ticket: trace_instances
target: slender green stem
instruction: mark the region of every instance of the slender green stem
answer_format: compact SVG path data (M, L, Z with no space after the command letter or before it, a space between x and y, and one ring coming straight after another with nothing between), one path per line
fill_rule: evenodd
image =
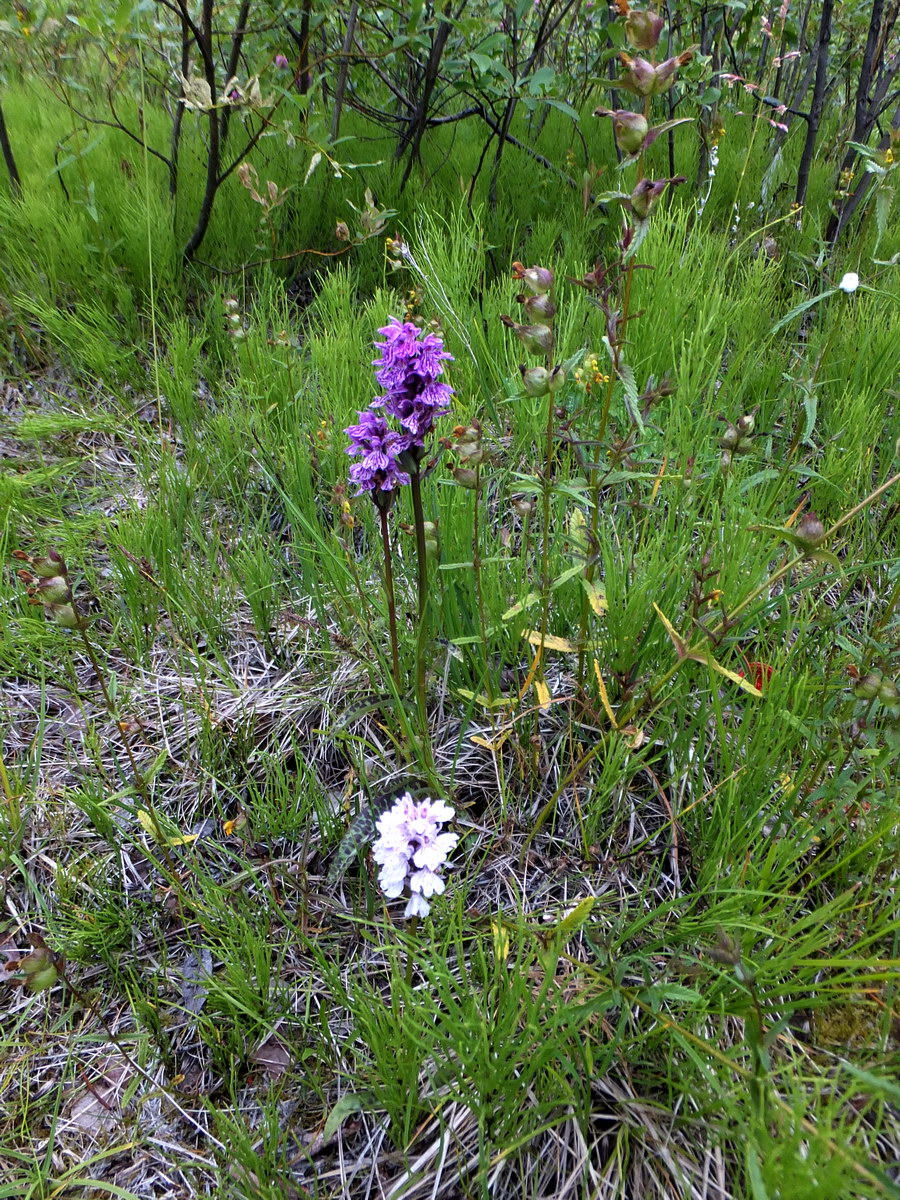
M613 392L618 375L623 337L619 336L612 348L613 360L606 386L597 441L597 454L601 453L607 430ZM595 462L590 471L591 518L590 527L590 549L592 553L597 544L599 525L599 496L602 477L599 464ZM586 663L585 649L589 616L589 603L586 591L582 597L579 642L578 677L579 687L583 686ZM617 325L617 331L626 331L630 310L634 263L628 263L621 315ZM596 569L596 560L593 556L586 568L585 577L591 583Z
M413 980L414 962L414 957L413 948L415 941L419 919L416 915L410 918L409 933L407 944L406 971L406 986L411 989Z
M396 608L393 575L392 558L388 521L388 512L386 508L379 507L381 526L384 566L385 586L390 634L393 672L395 683L399 691L401 684L399 649L396 618Z
M16 800L17 800L17 795L13 793L9 777L2 754L2 747L0 747L0 788L12 811Z
M542 598L538 677L543 677L544 646L547 630L550 602L551 573L550 568L550 519L552 482L551 477L551 463L553 452L555 417L555 393L551 390L547 396L547 418L544 463L542 482L542 535L541 580Z
M416 690L423 749L429 760L427 766L431 769L430 739L428 729L425 650L427 645L428 618L427 555L424 514L421 491L421 477L417 471L411 474L411 493L413 508L417 558L418 626L416 648Z
M490 672L490 660L487 639L487 625L483 586L479 520L480 516L480 463L475 469L474 505L472 542L473 570L479 619L479 624L483 657L483 671L485 692L489 700L493 700L494 695ZM489 709L491 723L493 728L495 715L493 707Z
M419 617L420 624L424 621L427 607L427 554L425 540L424 515L421 492L421 476L416 472L411 475L411 491L414 515L414 519L417 554L417 582Z

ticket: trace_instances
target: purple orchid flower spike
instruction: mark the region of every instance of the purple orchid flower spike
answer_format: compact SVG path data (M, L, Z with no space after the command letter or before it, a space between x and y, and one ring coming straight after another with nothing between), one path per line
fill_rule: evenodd
M437 334L424 332L411 322L401 322L394 317L389 324L380 330L386 341L376 344L382 355L374 361L377 380L386 392L372 401L373 408L383 407L385 413L399 422L402 432L397 435L397 454L410 454L414 464L424 456L424 440L433 428L435 420L448 412L453 390L448 384L439 382L444 362L453 358L445 349L442 340Z
M398 459L400 435L389 427L383 414L369 409L359 413L360 423L346 428L345 432L350 440L350 444L345 451L348 455L361 457L362 461L351 465L350 478L358 487L357 496L367 491L372 494L373 501L380 507L388 507L398 487L409 483L409 475L401 469Z

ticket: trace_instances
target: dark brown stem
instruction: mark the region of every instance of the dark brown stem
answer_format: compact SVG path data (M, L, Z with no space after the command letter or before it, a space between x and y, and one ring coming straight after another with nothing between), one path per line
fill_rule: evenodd
M887 29L881 30L886 0L873 0L871 13L856 91L853 129L851 140L858 143L866 142L877 117L876 103L870 95L874 78L879 50L883 51ZM826 241L834 243L847 222L845 213L846 203L841 210L832 214L826 232ZM852 170L859 154L853 147L849 147L841 164L840 174ZM896 20L897 12L892 9L888 14L886 23L889 28Z
M807 121L806 137L798 171L795 201L799 208L804 205L820 122L824 107L833 8L835 0L823 0L817 47L816 69L812 100Z
M247 24L250 7L250 0L243 0L232 37L232 41L225 76L226 82L236 75ZM223 149L227 140L232 110L227 107L222 111L220 124L221 132L220 142Z
M198 48L203 62L205 80L209 88L211 104L208 114L209 142L207 149L206 183L196 224L183 250L183 258L189 262L200 245L207 231L219 182L220 142L220 114L216 106L217 97L215 63L213 53L212 26L213 14L213 0L203 0L203 12L199 34ZM179 6L185 18L189 22L185 0L180 0Z
M176 102L171 135L169 160L170 164L169 175L169 189L170 197L174 200L177 194L178 172L178 160L185 108L184 103ZM190 56L191 38L189 25L180 13L181 29L181 55L180 64L182 77L187 77L190 64Z
M448 18L451 14L452 5L451 0L447 0L442 17L434 34L418 103L405 131L399 140L395 154L395 159L399 160L408 147L410 153L401 184L401 189L406 186L413 164L419 159L421 143L427 124L428 110L433 92L438 79L440 64L452 26Z
M334 144L339 134L341 116L349 69L349 57L353 44L358 13L358 3L354 2L348 14L340 64L336 86L330 131L330 141Z
M0 148L9 176L12 193L17 198L21 197L22 191L21 180L9 138L2 107L0 104Z
M311 0L303 0L303 7L301 17L299 53L299 70L298 91L301 96L307 95L309 90L309 40L311 5Z

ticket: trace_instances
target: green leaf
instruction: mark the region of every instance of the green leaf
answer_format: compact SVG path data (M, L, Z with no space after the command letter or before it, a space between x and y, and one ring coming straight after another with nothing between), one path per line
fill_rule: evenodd
M351 1115L364 1110L364 1103L361 1097L353 1093L345 1095L337 1102L327 1118L323 1131L323 1138L326 1143L337 1131L346 1119Z
M556 73L553 67L549 66L543 66L538 69L521 81L532 93L538 93L544 88L552 86L556 77Z
M580 114L569 104L557 98L551 97L543 97L543 102L550 107L555 109L563 113L575 122L580 122Z
M815 392L808 392L804 398L804 408L806 418L802 440L805 443L810 441L815 425L817 414L817 398Z
M569 568L563 572L553 580L550 586L551 590L555 590L576 576L583 573L584 567L584 563L580 561L574 566Z
M746 1152L746 1164L748 1180L750 1184L752 1200L770 1200L761 1172L758 1151L753 1144L749 1142Z
M618 374L623 386L623 399L631 422L642 432L644 431L644 424L638 408L638 402L639 398L637 385L633 369L627 363L621 362L618 368Z
M877 252L882 239L887 231L889 218L894 199L894 189L883 184L877 189L874 202L877 233L876 241L873 251L873 255Z
M532 592L527 595L524 599L513 606L503 613L501 620L505 622L512 619L540 600L540 593Z
M717 102L721 97L722 93L722 88L711 86L706 89L698 98L697 103L703 106L711 106Z
M630 200L630 194L619 191L607 191L595 194L594 198L596 203L600 204L618 200L625 201Z
M803 313L826 298L837 293L839 288L833 287L815 296L809 298L792 309L775 324L771 328L770 333L773 334L777 332Z
M382 794L370 800L363 799L363 806L358 814L352 820L338 848L328 873L326 882L328 886L332 886L340 880L360 850L375 837L377 819L392 806L398 797L406 789L398 788L386 793Z
M863 158L869 160L873 160L877 159L879 153L877 148L873 148L861 143L850 140L847 144L857 152Z
M635 256L643 241L649 232L651 222L649 217L636 220L633 239L623 257L623 261L629 261Z
M774 468L766 468L755 473L743 481L740 486L740 493L743 494L766 482L779 478L780 472Z

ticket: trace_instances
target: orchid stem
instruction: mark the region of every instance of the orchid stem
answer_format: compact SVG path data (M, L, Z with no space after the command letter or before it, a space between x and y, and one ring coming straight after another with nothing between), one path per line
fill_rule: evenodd
M394 681L399 691L401 684L399 650L396 617L396 609L393 576L392 559L388 522L388 512L386 508L379 507L384 563L385 587L388 611Z
M551 390L547 396L547 418L542 495L542 540L541 588L542 596L541 621L540 632L538 678L543 679L544 663L544 650L547 631L550 602L551 581L550 564L550 525L552 484L550 475L553 452L555 416L555 394Z
M423 749L429 760L427 766L432 768L428 727L425 649L427 643L428 611L427 570L427 554L420 474L416 471L410 475L417 555L418 625L416 648L416 691L421 729Z
M414 960L413 947L415 940L419 918L414 916L410 919L409 930L409 938L407 944L406 975L406 986L411 989L413 982Z

